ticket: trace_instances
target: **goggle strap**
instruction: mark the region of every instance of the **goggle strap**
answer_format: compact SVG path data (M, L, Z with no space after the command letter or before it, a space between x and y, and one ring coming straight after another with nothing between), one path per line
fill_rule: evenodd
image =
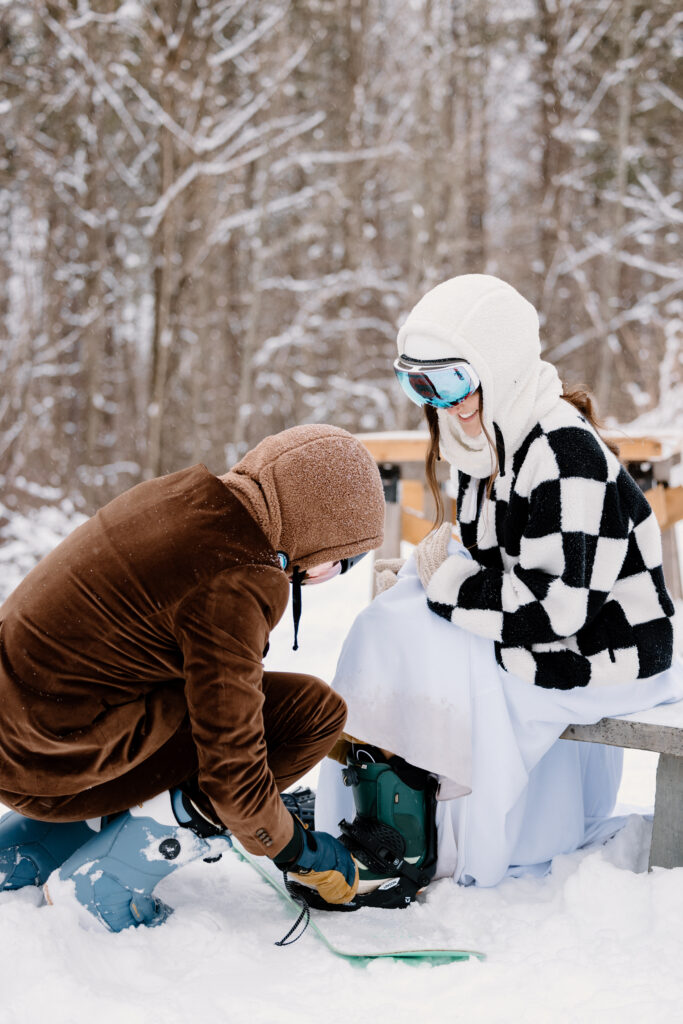
M455 359L452 357L430 360L424 360L414 359L406 354L395 359L394 365L404 361L407 365L398 367L407 371L416 370L421 373L430 368L440 368L452 366L461 366L469 361L462 359Z
M363 558L369 553L367 552L363 552L355 556L341 559L341 571L340 575L347 572Z

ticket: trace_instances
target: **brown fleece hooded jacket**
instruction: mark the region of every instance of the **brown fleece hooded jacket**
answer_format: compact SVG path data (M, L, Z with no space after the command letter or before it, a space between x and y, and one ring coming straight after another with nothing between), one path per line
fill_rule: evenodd
M280 550L302 568L376 548L382 542L383 496L378 470L365 448L344 430L324 425L300 426L267 438L220 480L201 465L137 485L107 504L37 565L0 608L0 789L13 793L52 796L77 793L128 772L163 746L188 714L199 760L199 783L225 825L252 851L275 856L291 837L291 819L281 801L267 762L262 715L262 660L270 632L286 608L290 586L275 553ZM265 829L273 841L265 852L256 834Z

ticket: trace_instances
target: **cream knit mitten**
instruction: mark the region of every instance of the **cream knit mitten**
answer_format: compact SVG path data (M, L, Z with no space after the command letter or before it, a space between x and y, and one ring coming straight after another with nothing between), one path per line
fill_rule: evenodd
M444 523L436 530L427 535L415 548L414 556L418 575L425 590L427 589L429 582L436 571L448 556L448 546L452 536L452 524Z
M374 567L375 577L375 596L390 588L397 582L397 574L405 563L406 559L398 558L391 558L389 559L376 559Z

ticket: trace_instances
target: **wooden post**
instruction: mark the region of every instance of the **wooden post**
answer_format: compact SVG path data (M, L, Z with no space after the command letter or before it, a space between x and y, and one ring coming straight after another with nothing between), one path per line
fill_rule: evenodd
M593 724L568 726L562 734L561 739L594 742L634 749L659 751L655 801L655 808L649 865L665 867L683 866L683 700L622 717L607 718Z
M662 531L663 568L668 589L673 601L683 600L683 587L681 569L681 563L676 534L676 526L672 525Z
M670 868L683 866L683 757L661 753L658 762L656 781L655 812L649 863L650 869L654 867Z
M385 512L384 540L380 548L375 551L375 558L395 558L400 556L401 526L401 513L399 501L399 489L401 472L398 463L384 463L379 465L380 475L382 480L386 505Z

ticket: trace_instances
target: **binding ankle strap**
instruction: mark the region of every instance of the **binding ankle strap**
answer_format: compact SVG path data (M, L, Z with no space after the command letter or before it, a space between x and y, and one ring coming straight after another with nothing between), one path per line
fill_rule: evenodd
M365 822L362 828L357 827L357 819L352 824L343 819L339 824L341 831L348 840L348 845L352 854L356 848L365 860L371 861L370 865L372 869L390 876L399 876L408 879L415 887L415 891L429 884L434 871L424 870L411 864L399 853L373 834L370 821Z
M189 829L201 838L206 839L220 835L225 835L228 831L225 826L210 819L184 788L178 788L172 792L171 797L173 810L176 818L181 826Z

